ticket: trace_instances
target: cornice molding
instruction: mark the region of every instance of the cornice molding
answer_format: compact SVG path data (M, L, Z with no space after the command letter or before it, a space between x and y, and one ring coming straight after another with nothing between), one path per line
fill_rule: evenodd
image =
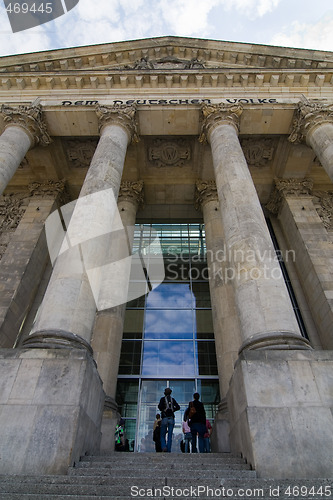
M288 140L293 143L299 143L303 140L306 140L307 135L313 128L325 123L329 123L333 124L333 104L327 104L313 100L304 99L298 103L293 122L293 128Z
M129 142L133 142L135 143L139 141L137 128L137 124L135 120L136 109L136 105L122 105L116 104L112 106L100 105L96 106L95 110L99 121L99 129L100 135L104 127L108 125L115 124L122 127L128 134L129 138Z
M194 204L196 210L202 209L205 204L211 201L218 201L218 195L216 186L216 182L213 180L207 180L197 179L195 186L195 200Z
M51 143L51 139L48 133L46 124L43 118L41 106L27 106L21 105L17 107L13 107L3 104L1 107L1 112L4 116L5 128L12 126L17 126L25 130L31 139L32 147L38 145L46 146Z
M227 123L234 127L238 134L239 130L239 119L242 113L243 109L242 105L238 104L228 104L221 103L217 104L202 104L201 109L203 119L199 141L202 143L207 143L209 135L216 127L222 123Z
M0 73L0 90L4 91L19 92L31 90L40 92L54 90L62 91L73 90L137 89L178 88L183 89L224 87L229 88L239 87L252 89L276 88L277 92L282 88L291 88L304 89L304 93L308 93L310 89L331 88L333 83L333 70L281 70L252 68L232 68L227 71L223 68L189 69L121 69L117 70L113 69L103 70L91 68L84 70L78 69L70 71L57 70L45 72L20 72Z

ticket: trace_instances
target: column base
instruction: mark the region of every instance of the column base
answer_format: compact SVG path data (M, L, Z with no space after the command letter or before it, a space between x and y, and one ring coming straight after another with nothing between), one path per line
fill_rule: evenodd
M102 383L92 357L83 349L1 349L0 354L0 374L2 382L2 391L0 409L0 474L24 474L28 475L53 474L67 474L69 467L74 465L84 454L99 454L101 435L101 426L104 398Z
M253 336L248 339L244 342L239 350L239 354L247 350L273 349L280 350L305 350L312 349L309 341L300 335L293 332L285 331L276 331L272 332L269 332Z
M81 337L70 332L59 330L48 330L32 333L28 338L23 341L22 345L25 347L32 348L55 349L59 348L68 349L83 349L87 351L91 355L93 355L93 351L89 343Z
M118 410L118 406L116 402L112 397L106 396L104 406L102 421L102 434L100 450L101 453L106 454L115 453L115 428L121 417Z
M333 417L332 413L333 397L329 387L329 381L333 374L333 351L274 351L265 351L244 351L237 360L227 396L230 415L230 430L231 452L240 453L256 471L259 478L281 479L314 478L331 478L333 463Z
M230 439L229 435L230 431L229 415L227 403L226 398L223 398L218 407L218 411L215 416L215 419L211 436L211 451L214 453L221 453L230 452Z

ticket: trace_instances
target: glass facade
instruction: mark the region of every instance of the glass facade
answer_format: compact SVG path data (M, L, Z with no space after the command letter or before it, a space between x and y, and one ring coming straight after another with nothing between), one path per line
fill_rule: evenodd
M154 252L150 250L146 265L145 273L148 278L149 293L128 303L125 318L123 339L118 378L117 400L122 416L126 421L126 431L132 451L153 451L152 430L159 400L166 386L171 386L175 398L181 406L181 411L177 413L174 434L175 440L181 440L181 424L183 413L194 392L198 391L205 405L208 417L212 420L219 400L219 388L208 279L208 272L205 257L205 237L203 224L153 224L135 232L134 240L134 251L144 253L158 233L164 260L165 280L156 288L153 283L149 283L150 270L154 268ZM130 286L136 287L136 279L132 277ZM179 451L179 446L175 443L175 451Z

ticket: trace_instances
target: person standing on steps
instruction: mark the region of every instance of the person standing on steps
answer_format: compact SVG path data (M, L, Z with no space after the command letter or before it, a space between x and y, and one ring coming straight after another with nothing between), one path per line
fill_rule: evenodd
M170 388L166 388L164 392L164 397L161 397L158 407L161 412L162 421L161 424L161 442L162 452L171 452L172 442L172 435L175 422L175 417L174 412L180 409L179 405L174 398L171 397L172 390ZM166 444L166 433L168 433L168 439Z
M194 393L193 396L194 400L190 402L187 410L187 414L189 419L189 425L191 430L192 436L192 453L197 453L196 440L198 434L199 453L204 453L204 436L206 432L206 415L203 403L199 401L200 396L198 393Z

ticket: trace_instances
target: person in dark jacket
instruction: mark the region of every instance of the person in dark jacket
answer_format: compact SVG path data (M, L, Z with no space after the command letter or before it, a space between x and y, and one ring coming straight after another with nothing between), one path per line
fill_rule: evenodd
M206 414L203 403L199 401L200 396L198 393L194 393L193 397L194 399L190 402L187 410L187 414L190 418L189 419L189 425L191 429L192 437L192 453L197 453L196 440L198 434L199 453L204 453L204 436L206 432ZM191 410L192 406L196 411Z
M171 397L172 390L170 388L166 388L164 392L164 397L161 398L158 407L161 412L162 421L161 424L161 442L162 452L171 452L172 440L172 436L175 420L174 412L180 409L179 405L174 398ZM166 434L168 431L168 441L166 444Z

